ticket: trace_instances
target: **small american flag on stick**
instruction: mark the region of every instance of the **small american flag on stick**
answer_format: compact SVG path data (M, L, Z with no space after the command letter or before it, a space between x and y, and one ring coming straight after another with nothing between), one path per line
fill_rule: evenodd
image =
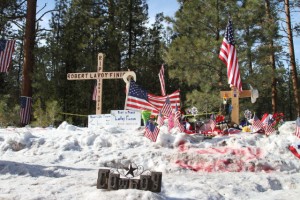
M210 126L212 131L214 131L215 128L217 123L216 124L215 116L213 113L210 118Z
M256 132L262 129L263 129L263 124L256 115L254 115L252 124L252 128L253 132Z
M157 118L157 123L159 127L160 125L160 127L164 125L164 119L160 111Z
M172 109L169 97L167 97L167 98L164 105L163 106L161 110L161 112L164 116L169 117L172 113Z
M272 119L271 117L266 124L264 124L263 128L265 132L266 135L269 135L275 131L276 131L273 127L272 125L274 121L273 117Z
M295 134L299 139L300 137L300 117L298 117L296 121L296 130Z
M175 114L174 118L175 116L174 123L175 127L178 127L181 132L184 132L185 130L184 126L182 125L180 121L181 115L180 109L179 111L177 105L175 110Z
M147 123L147 124L145 128L145 132L144 136L151 140L151 141L156 142L159 132L160 131L158 127L157 128L151 120L150 119Z

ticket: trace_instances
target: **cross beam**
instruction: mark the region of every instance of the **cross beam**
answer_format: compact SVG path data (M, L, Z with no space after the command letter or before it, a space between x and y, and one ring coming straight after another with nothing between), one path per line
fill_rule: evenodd
M93 79L97 80L97 84L96 88L97 92L96 101L96 114L101 114L102 112L102 91L103 79L123 79L124 74L128 72L126 71L117 71L107 72L103 72L103 61L104 57L102 53L99 53L98 56L98 61L97 72L92 72L72 73L68 73L67 75L67 79L70 80L89 80Z
M231 98L232 100L232 108L231 117L231 121L237 124L239 124L239 98L244 98L251 97L251 90L245 90L239 93L238 89L232 86L231 91L221 91L220 94L221 98L227 97L225 98Z

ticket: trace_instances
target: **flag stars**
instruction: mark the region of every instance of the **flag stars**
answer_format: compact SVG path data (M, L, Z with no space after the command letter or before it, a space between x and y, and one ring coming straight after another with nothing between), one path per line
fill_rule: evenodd
M228 42L232 45L235 45L233 30L233 26L231 20L228 22L228 24L226 28L226 32L225 37Z

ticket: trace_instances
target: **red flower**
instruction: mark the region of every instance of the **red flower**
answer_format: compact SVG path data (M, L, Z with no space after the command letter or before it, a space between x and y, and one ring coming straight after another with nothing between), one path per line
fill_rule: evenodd
M218 115L216 118L216 123L223 122L225 119L226 118L222 115Z

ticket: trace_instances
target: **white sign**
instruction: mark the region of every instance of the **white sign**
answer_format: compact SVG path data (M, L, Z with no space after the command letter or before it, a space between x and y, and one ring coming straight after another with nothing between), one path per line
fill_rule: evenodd
M140 127L141 125L141 114L139 111L127 110L112 110L111 113L111 125L122 128L126 130L128 130Z
M110 125L111 125L111 114L101 114L99 115L89 115L88 118L88 128L101 128L106 127Z

